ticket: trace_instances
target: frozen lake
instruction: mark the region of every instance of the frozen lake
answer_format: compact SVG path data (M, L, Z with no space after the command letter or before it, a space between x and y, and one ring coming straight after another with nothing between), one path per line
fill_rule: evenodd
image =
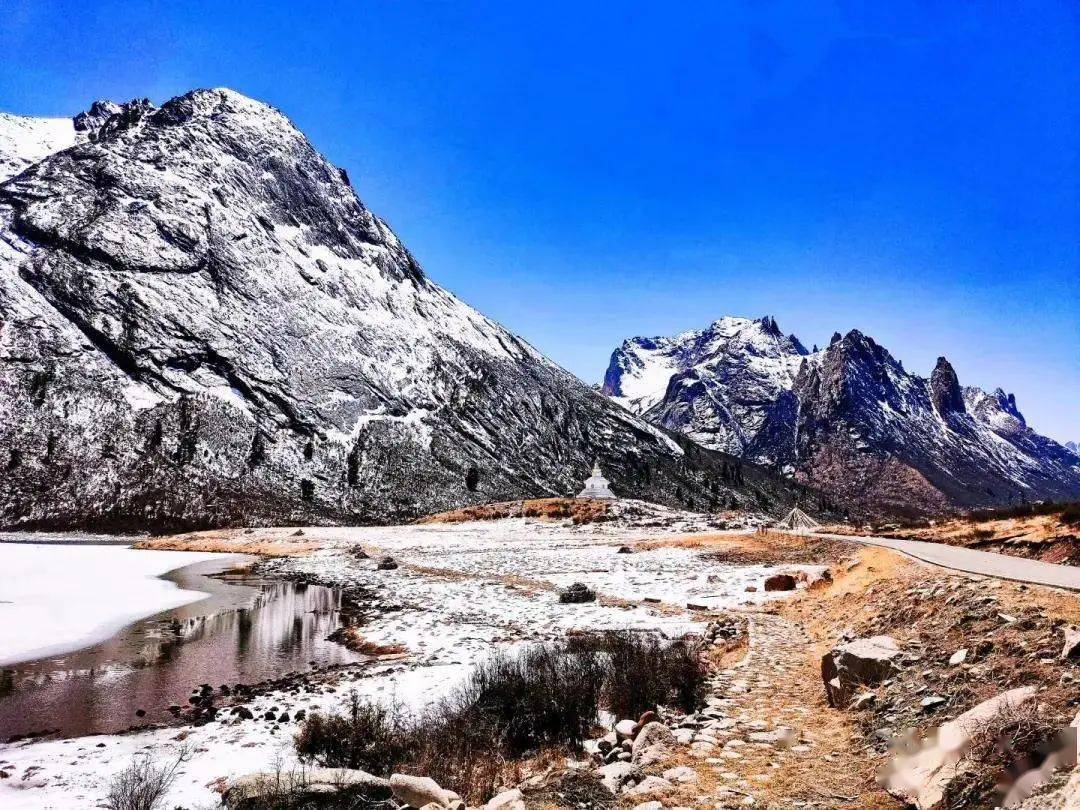
M176 569L223 556L209 553L134 550L118 544L4 542L5 535L0 534L0 666L72 651L106 639L131 622L167 609L178 607L205 598L203 591L187 590L160 576ZM27 537L13 534L12 539Z
M23 576L11 588L5 583L0 593L11 591L19 600L0 606L0 617L9 608L17 608L22 628L18 637L4 625L3 632L16 640L8 656L19 660L0 666L0 739L49 731L69 735L109 732L170 720L169 705L186 705L191 688L200 683L230 684L255 682L314 665L352 663L360 657L326 638L340 623L340 596L334 589L294 582L219 575L255 559L241 555L142 551L113 546L42 545L13 547L0 545L0 567L10 557ZM45 632L65 631L45 652L33 642L32 628ZM58 579L70 592L57 590Z

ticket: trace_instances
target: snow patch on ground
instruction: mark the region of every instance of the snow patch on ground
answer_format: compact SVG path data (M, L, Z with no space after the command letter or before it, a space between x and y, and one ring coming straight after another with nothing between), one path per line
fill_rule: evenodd
M370 612L360 630L368 641L406 646L409 657L347 668L329 680L259 696L249 706L258 719L268 711L338 710L352 692L419 710L441 697L464 678L475 663L498 649L510 650L531 642L559 640L574 632L632 628L658 632L672 638L703 630L707 616L684 608L688 602L717 608L760 603L779 595L745 592L746 585L759 585L771 568L721 565L688 548L639 546L639 542L685 532L692 524L674 519L662 525L628 526L617 514L614 521L583 526L521 518L486 522L362 528L305 527L305 535L330 546L310 556L268 560L263 567L283 575L305 575L358 594L370 593ZM12 775L0 782L0 805L16 809L89 807L101 799L109 781L137 752L149 751L165 757L183 734L194 751L165 806L208 807L216 805L215 780L273 768L277 760L287 769L296 766L290 743L297 723L257 720L236 722L224 711L217 720L200 727L169 728L122 735L0 745L0 765ZM556 589L579 580L597 589L603 598L590 604L561 604ZM390 554L401 564L397 570L377 571L376 560ZM617 553L624 543L638 549L632 554ZM368 560L352 554L359 546L370 554Z
M105 640L127 624L160 611L197 601L205 596L201 592L184 590L159 576L170 571L222 555L206 553L133 550L122 546L71 545L64 550L65 564L57 568L55 545L0 542L0 666L71 651Z

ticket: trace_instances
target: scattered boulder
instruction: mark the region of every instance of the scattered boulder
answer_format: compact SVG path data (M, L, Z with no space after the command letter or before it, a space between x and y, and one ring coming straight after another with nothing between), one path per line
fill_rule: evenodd
M293 533L292 536L297 537L305 536L303 535L305 534L302 529L299 529Z
M827 568L821 571L808 573L806 580L806 586L808 590L814 590L823 589L833 582L833 578L830 570Z
M525 805L523 799L523 795L520 789L515 788L498 794L488 801L485 805L485 810L525 810Z
M562 603L583 603L595 601L597 597L596 592L591 589L583 583L576 582L559 592L559 601Z
M949 666L957 666L965 662L967 658L968 652L967 647L956 651L950 658L948 662Z
M1080 627L1073 625L1064 626L1064 644L1061 657L1065 659L1080 659Z
M432 778L401 774L393 774L389 780L389 787L395 798L415 808L422 808L430 804L434 804L444 807L449 807L450 802L447 798L445 792Z
M875 693L871 692L865 692L855 697L850 707L851 708L858 711L871 706L876 702L877 697Z
M947 699L941 696L935 695L924 697L920 702L921 711L930 712L947 703Z
M617 552L619 554L630 554L634 551L628 546L622 545L624 546L620 546Z
M821 674L826 690L829 706L842 709L848 705L856 687L862 685L873 685L891 676L898 670L901 651L895 640L887 635L856 639L839 645L822 657Z
M772 575L766 578L764 584L764 589L766 592L775 591L788 591L796 589L797 581L793 575L784 573Z
M600 776L605 787L611 794L616 795L627 785L634 785L645 777L643 769L638 765L627 762L615 762L602 766L596 770L596 774Z
M642 796L656 796L665 795L674 791L675 787L672 783L660 777L649 775L636 785L623 791L625 795L633 797Z
M678 766L665 770L662 775L664 779L672 783L681 784L688 784L698 781L698 775L696 771L686 766Z
M674 733L663 723L655 721L647 724L642 728L635 738L631 750L631 762L642 766L656 763L661 760L676 743Z
M389 781L360 770L324 768L305 768L301 774L283 776L278 773L255 773L235 778L226 783L222 796L222 804L230 810L255 810L266 806L282 790L282 779L286 780L285 787L295 792L298 806L317 806L329 794L355 799L357 806L366 806L373 803L384 802L391 798L391 790Z
M400 565L390 556L382 557L377 564L377 570L396 570Z
M971 734L1008 708L1018 706L1035 696L1037 686L1028 686L1007 691L979 704L938 729L937 735L929 735L926 744L914 753L897 755L885 776L885 787L895 796L921 810L931 810L940 806L950 783L958 774L963 762L962 756Z
M632 719L623 719L616 724L614 729L619 741L633 738L636 734L638 730L637 725Z

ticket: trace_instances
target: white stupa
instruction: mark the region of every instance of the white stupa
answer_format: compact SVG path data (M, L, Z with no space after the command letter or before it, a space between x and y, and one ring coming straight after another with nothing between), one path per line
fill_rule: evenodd
M576 496L580 498L605 499L615 499L616 497L610 490L608 481L602 474L598 461L594 463L592 474L585 482L584 489Z

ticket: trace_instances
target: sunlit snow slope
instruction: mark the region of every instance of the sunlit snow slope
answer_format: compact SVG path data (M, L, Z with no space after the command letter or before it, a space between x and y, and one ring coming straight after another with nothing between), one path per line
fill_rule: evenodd
M1033 432L1026 424L1011 395L961 387L950 364L942 357L928 379L907 372L886 350L858 331L835 335L829 347L809 353L794 336L784 336L772 318L753 320L725 317L703 330L667 337L627 339L612 355L602 391L631 411L661 426L680 432L702 444L766 464L834 493L844 502L872 512L925 513L962 505L1006 504L1041 499L1080 498L1080 459L1075 452Z
M386 224L360 203L345 173L326 162L281 112L228 90L196 90L158 107L145 100L122 105L100 102L74 119L72 143L30 138L23 171L0 186L0 445L8 484L0 493L0 522L10 525L185 526L232 522L393 520L471 502L575 492L598 456L618 493L684 505L791 500L792 485L755 471L723 483L711 473L731 460L693 448L690 454L667 434L614 404L431 281Z

